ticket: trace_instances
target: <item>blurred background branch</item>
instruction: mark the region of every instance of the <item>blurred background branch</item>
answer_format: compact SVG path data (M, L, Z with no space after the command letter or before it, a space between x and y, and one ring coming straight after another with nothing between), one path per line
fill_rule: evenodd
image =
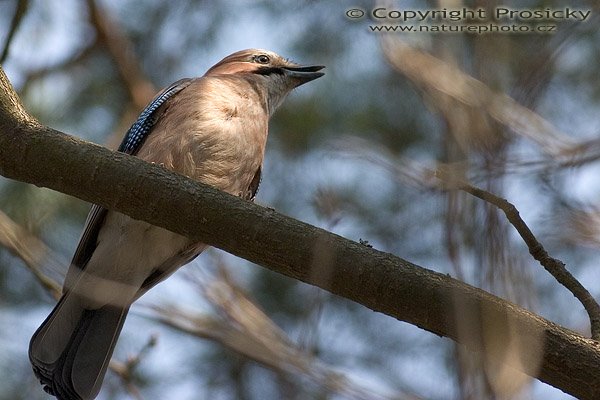
M105 46L115 63L124 84L127 89L133 103L138 110L142 110L158 91L149 81L145 76L139 65L139 61L135 54L134 47L118 24L114 22L110 16L98 6L96 0L87 0L87 4L89 8L91 22L101 44Z
M192 277L191 281L201 291L201 295L206 298L214 309L215 316L195 313L174 304L156 305L148 307L154 312L149 317L177 330L200 338L214 341L283 375L291 377L295 380L308 380L328 393L337 394L349 399L417 399L417 396L396 394L390 397L362 387L331 367L320 361L315 355L303 350L293 343L283 331L246 296L241 288L234 283L225 265L219 265L217 276L205 282Z
M55 299L59 298L62 291L62 285L41 271L44 263L48 264L47 268L56 272L64 270L64 266L55 257L45 244L19 226L4 213L0 211L0 244L6 249L23 261L24 265L29 269L40 283Z
M534 112L522 106L503 93L495 93L483 83L438 59L419 50L396 38L387 38L383 42L383 50L388 60L396 69L424 91L428 96L442 111L446 116L453 116L467 125L469 132L475 134L477 128L468 124L473 119L456 112L458 103L480 117L487 116L504 125L516 133L534 141L548 156L557 157L567 155L571 153L575 144L568 136L558 130L547 121ZM480 142L467 142L474 137L467 137L463 138L465 146L489 145L499 138L483 137Z
M4 42L4 45L0 54L0 64L4 63L8 55L11 42L23 18L26 13L29 6L29 0L18 0L16 3L16 8L14 12L6 38Z

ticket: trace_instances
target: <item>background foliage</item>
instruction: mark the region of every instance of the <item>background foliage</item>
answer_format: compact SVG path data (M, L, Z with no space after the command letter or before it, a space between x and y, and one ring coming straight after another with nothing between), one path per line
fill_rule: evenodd
M45 124L113 148L155 91L184 76L197 76L230 52L249 47L268 48L302 63L326 64L326 77L294 92L272 121L262 183L257 202L409 260L452 275L518 303L564 326L588 335L589 324L581 305L538 266L500 213L467 194L435 190L410 177L411 167L444 163L481 186L512 201L553 256L561 258L597 299L600 295L598 268L598 145L600 82L596 77L600 53L597 11L595 2L529 1L501 3L520 8L580 8L593 10L589 22L559 22L557 34L491 34L483 35L373 34L370 19L351 20L344 16L348 8L373 9L370 2L146 1L0 1L0 46L8 46L1 62L30 112ZM479 359L451 342L212 249L143 298L128 320L114 357L120 362L108 376L101 399L155 398L276 399L397 398L455 399L514 398L565 399L569 397L552 388L510 372L504 381L488 371ZM28 339L55 302L12 250L0 246L0 370L0 399L46 399L32 375L26 353ZM12 181L0 180L0 210L4 221L13 221L49 247L39 262L46 273L58 279L65 272L89 206L64 195ZM555 127L537 126L531 116L503 107L513 119L522 119L534 134L524 136L509 120L442 91L441 77L456 81L453 75L428 78L426 67L409 74L392 44L399 39L482 82L496 94L506 94L549 121ZM217 333L236 331L248 339L250 330L281 356L289 345L297 350L284 366L256 357L253 341L246 342L245 357ZM379 5L394 9L495 6L497 2L402 2ZM192 313L207 319L196 322L212 340L199 340L173 322L190 321ZM257 328L249 316L278 325ZM319 271L320 257L315 249L314 268ZM227 299L244 305L235 311ZM163 317L171 328L154 320Z

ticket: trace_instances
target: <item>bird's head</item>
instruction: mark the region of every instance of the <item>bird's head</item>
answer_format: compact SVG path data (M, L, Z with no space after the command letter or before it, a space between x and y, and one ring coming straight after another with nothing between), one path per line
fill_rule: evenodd
M292 62L271 51L259 49L249 49L236 52L226 57L212 67L206 72L205 76L228 75L241 75L259 82L263 85L267 92L271 112L277 108L291 90L303 84L323 76L324 72L318 72L325 67L320 65L308 66L303 66Z

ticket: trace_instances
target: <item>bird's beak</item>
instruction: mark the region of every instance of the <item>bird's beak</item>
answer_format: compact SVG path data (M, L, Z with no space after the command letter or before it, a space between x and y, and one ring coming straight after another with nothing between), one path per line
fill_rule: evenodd
M282 68L285 75L297 81L298 82L296 86L299 86L303 84L318 78L324 75L324 72L317 72L321 70L326 66L287 66Z

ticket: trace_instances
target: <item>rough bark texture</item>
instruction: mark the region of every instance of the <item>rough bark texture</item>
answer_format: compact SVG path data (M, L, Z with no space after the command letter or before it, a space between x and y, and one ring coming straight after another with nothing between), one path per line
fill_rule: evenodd
M581 399L600 399L600 344L554 324L511 303L449 277L412 264L393 255L379 251L285 216L274 211L226 194L130 156L114 152L42 126L26 114L0 67L0 175L63 192L188 236L227 251L277 272L308 283L439 335L451 338L476 351L482 351L493 360L504 361L528 374ZM517 349L517 357L506 352L509 345Z

